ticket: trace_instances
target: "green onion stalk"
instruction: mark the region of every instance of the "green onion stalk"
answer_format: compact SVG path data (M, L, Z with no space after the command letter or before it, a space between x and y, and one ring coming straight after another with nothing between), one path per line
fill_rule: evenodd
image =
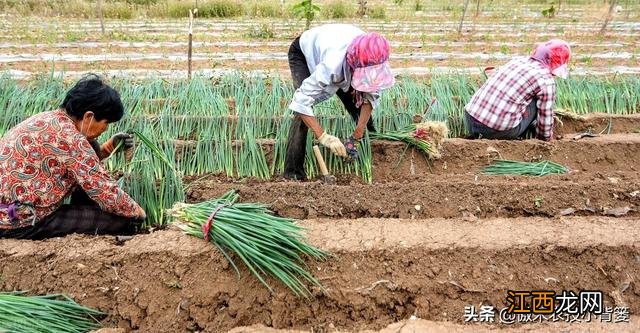
M568 172L568 168L562 165L550 161L530 162L526 162L507 160L495 160L492 164L484 168L483 173L487 175L518 175L539 176L543 176L551 174L564 174Z
M103 315L100 311L80 305L65 295L27 296L22 292L0 292L0 331L9 333L18 332L60 333L82 333L98 329L102 325L95 317Z
M232 257L231 252L239 258L264 286L273 292L272 288L267 282L266 277L271 276L280 281L298 296L310 297L311 293L306 284L322 288L320 282L306 269L304 258L309 257L318 260L324 260L328 254L308 244L302 233L304 228L295 223L292 219L274 216L265 205L252 203L237 203L239 195L232 190L217 199L193 204L177 203L171 211L174 218L174 224L181 228L186 234L207 240L216 246L233 267L239 276L239 271Z
M111 80L111 85L119 91L127 111L127 121L113 124L104 135L109 135L130 129L139 131L161 146L162 152L168 149L163 143L186 139L191 145L182 145L176 169L182 174L195 175L210 173L222 173L230 177L238 175L237 166L242 166L241 174L266 178L263 158L253 144L242 148L244 154L240 161L231 142L237 140L245 141L248 135L256 139L275 138L276 142L268 172L270 176L283 172L287 138L291 116L287 106L294 91L290 81L276 77L263 77L248 75L238 72L213 79L197 75L191 80L164 80L160 78L143 79L117 78ZM378 133L372 135L372 140L379 134L393 140L403 140L415 115L421 115L423 120L447 122L451 138L465 135L463 107L481 84L478 78L466 75L433 75L429 80L417 80L406 77L399 79L397 84L383 93L373 118ZM640 77L620 75L613 77L580 76L558 81L557 116L563 117L561 108L580 115L592 112L606 112L610 114L630 114L640 112ZM61 76L47 73L25 82L19 81L0 73L0 136L25 119L37 113L57 108L71 82L65 82ZM327 131L341 138L347 138L353 131L353 122L337 97L316 106L319 121ZM344 163L342 159L326 156L325 160L331 172L360 174L366 180L368 171L352 163ZM306 167L309 177L318 173L311 153L311 138L307 147ZM128 165L122 158L113 158L109 163L110 170L119 170ZM137 166L157 159L146 152L137 153ZM159 174L154 169L152 180L140 179L139 182L154 182ZM195 150L197 154L184 154Z
M367 132L361 141L358 148L359 154L358 163L362 178L365 183L371 184L373 181L372 165L373 161L370 136L367 130Z
M132 160L126 163L124 176L119 179L118 183L134 200L140 204L147 214L147 218L143 224L143 228L163 226L169 223L171 217L164 213L176 202L184 201L185 197L184 188L182 182L182 176L175 167L174 158L168 158L175 156L175 146L165 142L161 148L156 145L141 132L133 131L145 149L136 149L133 153Z

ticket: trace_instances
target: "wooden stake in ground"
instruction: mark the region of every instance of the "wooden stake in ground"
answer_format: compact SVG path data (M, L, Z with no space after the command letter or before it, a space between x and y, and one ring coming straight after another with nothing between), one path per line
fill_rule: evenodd
M458 34L462 34L461 33L463 23L467 10L469 2L469 0L465 0L464 7L462 15L458 29Z
M197 14L197 9L193 10L189 10L189 19L188 40L188 79L190 80L192 76L192 42L193 38L192 36L193 32L192 25L193 27L193 22L194 10Z
M102 0L97 0L97 15L99 19L101 28L101 31L103 35L105 34L105 30L103 14L102 9Z
M562 4L562 0L558 0L558 6L556 12L556 14L558 14L560 10Z
M605 33L607 26L611 19L612 19L614 10L617 2L617 0L610 0L610 5L608 13L606 18L599 32L601 35Z
M478 17L480 12L480 0L477 0L476 7L475 17Z
M364 17L367 13L367 0L358 0L358 7L357 16L362 17Z

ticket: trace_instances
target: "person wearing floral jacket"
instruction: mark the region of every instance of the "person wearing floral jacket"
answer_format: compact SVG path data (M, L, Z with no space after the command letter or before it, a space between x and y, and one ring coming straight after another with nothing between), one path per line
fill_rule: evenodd
M144 210L126 193L119 187L99 161L113 154L115 147L122 146L127 149L133 146L133 137L125 133L116 134L101 146L96 140L110 125L123 117L124 109L118 92L104 83L96 75L88 75L75 84L67 93L65 99L57 110L40 113L25 120L7 132L0 140L0 237L39 239L61 236L73 233L96 234L131 234L146 216ZM71 196L71 204L63 204L64 199Z

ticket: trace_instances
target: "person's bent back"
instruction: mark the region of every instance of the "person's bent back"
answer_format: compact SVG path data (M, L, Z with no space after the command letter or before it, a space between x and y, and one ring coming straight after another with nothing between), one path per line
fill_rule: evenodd
M484 84L473 96L470 101L465 107L467 126L472 138L505 139L523 138L528 133L535 133L537 138L547 141L553 139L554 113L554 106L556 98L556 86L553 76L559 76L565 79L567 72L567 66L570 56L570 48L566 42L559 40L552 40L538 46L530 57L517 58L502 66Z
M101 146L94 140L106 130L109 124L121 120L124 110L119 94L94 75L81 79L67 94L59 110L40 113L27 119L6 133L0 141L0 237L40 239L74 233L97 234L132 234L137 224L145 218L145 211L120 188L101 165L100 160L110 155L116 146L132 146L132 137L124 133L117 134ZM62 205L67 196L71 196L71 204Z

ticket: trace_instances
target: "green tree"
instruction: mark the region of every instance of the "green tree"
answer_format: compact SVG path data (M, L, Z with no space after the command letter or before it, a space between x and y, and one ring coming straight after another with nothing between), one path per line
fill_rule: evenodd
M306 29L309 29L312 21L313 21L316 15L320 10L319 6L312 3L312 0L303 0L298 3L294 5L292 9L294 14L298 17L306 19Z

